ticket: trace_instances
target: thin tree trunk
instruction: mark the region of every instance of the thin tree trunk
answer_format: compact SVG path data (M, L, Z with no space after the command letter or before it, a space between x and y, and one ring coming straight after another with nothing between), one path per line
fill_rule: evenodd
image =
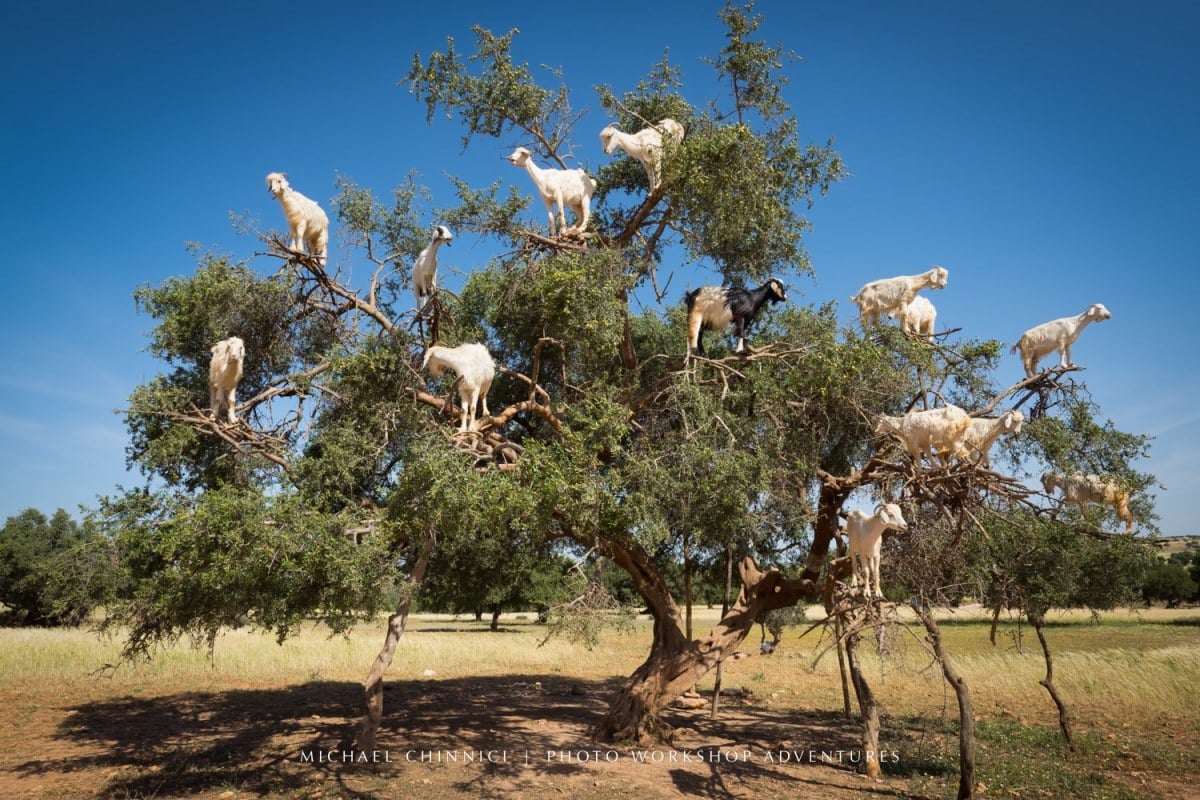
M996 636L998 624L1002 609L1001 605L998 603L993 612L992 621L989 636L990 642L994 647L996 644Z
M731 601L734 557L733 559L733 548L730 544L727 548L726 577L725 588L722 609L722 618L728 612Z
M852 715L847 672L844 653L844 644L842 640L843 627L840 613L834 617L835 625L835 640L844 706L844 715L846 719L850 719Z
M722 608L722 619L728 612L731 601L733 562L733 545L726 545L726 577ZM716 719L718 715L720 694L722 685L723 671L723 661L717 664L716 671L710 718Z
M690 535L684 532L682 541L683 557L685 616L685 635L688 640L693 639L693 617L692 572L690 540Z
M618 298L625 304L623 319L623 326L622 339L618 349L622 366L626 370L633 370L637 368L638 364L636 349L634 345L631 325L629 317L628 300L628 292L624 289L620 289L617 294Z
M1069 748L1072 752L1076 752L1077 748L1073 736L1068 709L1053 683L1053 664L1051 651L1044 633L1045 619L1040 615L1029 615L1030 622L1034 627L1042 647L1046 666L1046 678L1038 683L1046 688L1057 708L1061 730Z
M376 658L364 683L365 712L357 739L357 747L364 751L374 750L383 712L383 676L393 660L396 647L403 636L413 599L423 580L434 546L434 540L431 534L422 542L422 547L395 612L389 618L384 644Z
M864 772L869 778L876 779L880 777L879 749L878 744L880 725L879 707L871 689L864 676L857 652L859 641L858 631L852 631L845 638L845 649L851 677L859 705L862 718L862 742L864 762L863 766Z
M975 796L975 752L976 748L973 715L969 689L965 681L955 668L942 643L940 630L928 604L920 600L914 599L912 605L927 631L929 640L937 659L940 664L945 678L955 693L959 708L960 778L957 800L972 800Z

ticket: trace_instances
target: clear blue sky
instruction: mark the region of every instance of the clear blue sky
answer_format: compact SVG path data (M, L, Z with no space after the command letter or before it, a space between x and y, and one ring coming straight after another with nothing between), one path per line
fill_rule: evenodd
M626 19L621 4L322 2L52 2L10 4L0 38L1 261L9 298L0 321L6 343L0 377L0 518L30 506L71 510L141 476L124 472L125 430L113 410L160 368L143 351L151 321L133 308L132 289L193 270L185 241L246 258L259 247L230 228L229 211L248 211L267 227L283 227L281 212L262 182L267 171L287 171L297 189L327 205L338 173L385 194L414 167L435 191L434 206L453 202L444 172L484 184L501 178L529 190L528 177L501 160L517 142L477 141L463 154L455 124L425 125L425 109L400 85L415 51L427 54L452 36L469 52L475 22L498 33L517 26L516 60L562 68L583 119L577 128L576 153L592 169L605 161L596 135L606 122L592 87L603 82L626 92L668 48L694 104L712 95L712 70L698 59L722 46L717 2L668 0L636 6L645 19ZM1168 487L1158 498L1165 533L1200 533L1200 424L1196 318L1200 240L1200 62L1195 49L1200 6L1192 2L804 2L761 0L765 37L799 53L786 94L810 141L834 137L852 175L806 213L815 227L807 242L817 277L790 292L804 302L840 301L843 319L851 319L850 295L867 280L947 266L950 287L932 296L943 324L1011 343L1029 326L1104 302L1114 318L1085 332L1073 352L1095 399L1121 428L1157 436L1148 468ZM489 251L463 234L442 255L443 270L470 271ZM998 378L1008 384L1022 375L1017 358L1007 356ZM699 285L684 273L673 286ZM529 221L545 220L538 203Z

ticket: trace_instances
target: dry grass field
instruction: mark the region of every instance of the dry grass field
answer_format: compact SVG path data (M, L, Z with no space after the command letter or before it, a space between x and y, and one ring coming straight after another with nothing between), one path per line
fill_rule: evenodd
M316 626L280 646L269 636L237 631L221 637L210 662L206 651L180 646L147 663L97 672L115 659L120 645L82 630L0 629L0 798L447 798L802 797L953 798L956 785L956 708L915 629L891 628L868 661L868 672L886 712L881 746L893 755L880 782L855 774L857 723L844 717L836 656L825 649L819 630L798 639L801 628L789 630L777 654L759 655L757 635L746 641L746 658L725 662L723 686L738 693L723 699L717 720L705 710L669 712L679 731L674 747L648 752L626 747L596 747L586 735L622 680L645 658L650 626L606 634L591 652L557 639L539 646L545 631L523 615L508 615L496 634L471 620L429 615L417 617L389 674L377 764L344 753L360 707L360 682L382 641L383 622L358 627L349 637L329 638ZM1003 624L996 648L988 642L988 620L970 610L942 615L946 643L970 683L978 720L980 796L1024 798L1200 798L1200 762L1195 743L1200 732L1200 610L1107 613L1098 624L1083 614L1057 614L1047 632L1056 651L1056 679L1076 718L1081 750L1073 755L1064 747L1041 679L1044 667L1031 629ZM716 613L700 609L698 628L712 624ZM712 692L711 676L698 688Z

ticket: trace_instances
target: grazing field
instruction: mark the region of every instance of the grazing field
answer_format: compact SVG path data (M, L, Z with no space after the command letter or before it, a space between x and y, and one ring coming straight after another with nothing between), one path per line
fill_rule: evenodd
M119 645L82 630L0 629L0 798L96 797L305 798L413 797L568 798L673 797L953 797L956 785L956 706L929 659L917 629L892 627L871 651L866 670L886 711L881 746L889 756L882 781L873 783L855 773L857 725L844 717L837 659L818 629L799 639L804 628L790 629L776 654L760 656L757 635L745 641L744 657L724 664L721 714L713 721L706 710L671 710L669 719L679 730L674 746L653 751L592 745L587 733L623 679L643 660L649 643L648 621L628 633L608 632L591 652L558 639L540 645L545 631L524 615L508 615L496 634L471 620L426 614L415 619L390 672L378 752L357 755L347 748L359 711L361 681L382 640L383 623L359 626L349 637L329 638L316 626L280 646L270 637L242 631L222 636L213 654L180 646L147 663L101 670L116 659ZM988 642L989 619L974 611L942 614L946 644L970 684L979 723L979 775L982 797L1049 798L1200 798L1200 762L1194 744L1200 732L1200 611L1109 613L1098 622L1081 613L1055 615L1046 630L1055 654L1056 681L1075 717L1081 750L1070 754L1061 741L1052 704L1039 684L1045 669L1033 631L1008 621L1000 626L996 647ZM715 621L715 612L699 609L699 629ZM712 692L712 675L698 689Z

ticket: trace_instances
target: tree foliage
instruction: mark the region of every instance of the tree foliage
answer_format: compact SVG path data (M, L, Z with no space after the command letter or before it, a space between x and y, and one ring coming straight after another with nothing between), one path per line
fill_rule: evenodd
M653 649L596 732L600 738L643 738L670 734L657 712L740 643L759 614L818 597L846 567L826 568L840 516L852 496L902 503L911 532L889 544L894 578L930 602L985 589L980 563L1002 562L1025 602L1041 607L1084 597L1083 579L1103 569L1115 552L1080 548L1071 588L1043 582L1055 545L1108 521L1104 512L1054 515L1049 500L1022 481L1049 467L1116 474L1141 494L1133 512L1145 526L1154 520L1145 491L1154 478L1135 469L1148 441L1097 420L1098 410L1066 369L1002 390L993 383L1000 343L946 335L916 340L885 324L863 332L839 327L835 305L762 309L749 354L739 357L721 340L706 359L683 359L686 323L677 292L702 266L736 286L773 274L796 286L812 269L803 247L805 208L846 174L832 143L805 144L782 91L789 54L757 38L761 21L750 6L726 5L719 15L728 30L725 47L709 62L727 95L696 103L683 93L683 70L664 56L631 91L597 86L601 107L630 131L670 115L685 125L687 137L666 149L663 186L649 193L643 168L623 155L600 167L594 228L556 239L522 225L528 188L478 187L452 176L457 198L435 218L496 245L498 256L470 274L458 294L441 291L420 315L410 316L405 262L428 239L429 193L410 176L386 203L348 178L339 182L335 213L360 285L266 235L271 269L205 254L193 275L137 290L139 306L156 321L150 345L169 370L133 391L128 414L131 460L168 488L111 498L100 511L137 581L131 601L115 609L113 621L131 626L130 653L188 634L210 642L223 625L254 624L286 636L305 615L320 614L337 629L374 610L382 587L430 573L429 594L454 603L503 602L568 549L627 573L615 582L589 563L578 597L612 598L600 585L635 594L655 618ZM404 84L433 119L456 120L466 149L478 138L517 138L547 160L563 166L583 140L562 74L551 71L549 89L517 58L519 38L474 28L475 49L464 57L450 38L444 50L415 56ZM1029 434L996 447L996 471L969 464L915 464L873 431L873 418L950 401L982 415L1023 407ZM442 343L483 342L501 366L488 399L493 415L465 434L454 434L451 379L430 380L420 370L422 352L435 338ZM736 561L742 593L715 631L693 642L676 599L697 573L724 567ZM236 426L210 421L204 409L208 346L233 333L246 340L248 356ZM367 683L370 692L391 656L386 648ZM404 628L400 612L389 622L389 648Z

